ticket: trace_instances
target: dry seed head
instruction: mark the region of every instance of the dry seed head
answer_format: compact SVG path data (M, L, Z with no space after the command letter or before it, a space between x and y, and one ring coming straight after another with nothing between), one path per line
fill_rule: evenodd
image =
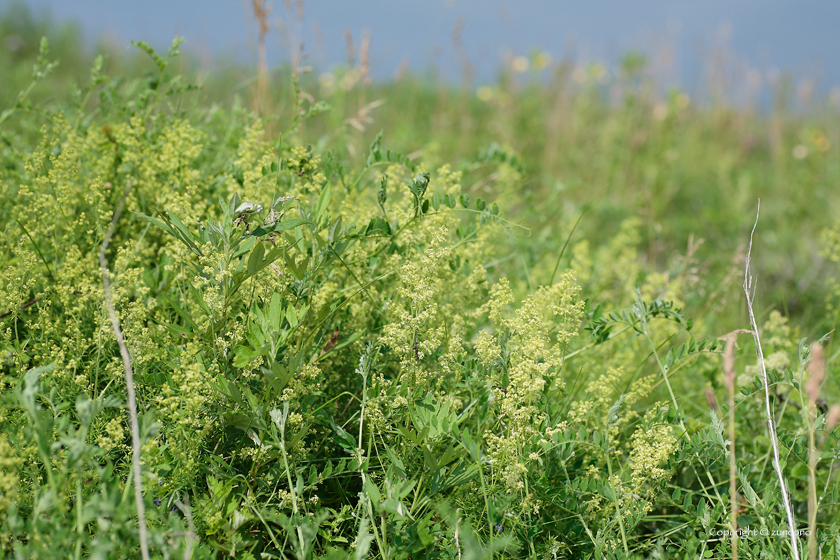
M734 393L735 387L735 380L736 376L735 371L735 339L736 335L734 333L727 336L727 343L725 348L723 357L724 365L724 379L727 389L732 393Z
M363 33L360 45L359 60L359 70L361 79L366 86L371 84L369 59L370 41L370 33L368 32Z
M806 385L806 392L811 403L816 403L819 397L820 386L825 377L825 368L826 364L823 349L817 342L811 345L811 357L808 366L810 377Z
M831 406L828 412L826 418L826 422L827 428L830 432L840 421L840 404L836 404Z
M705 389L705 396L708 404L711 409L717 412L719 408L714 390L710 387L706 386Z
M264 37L267 33L269 29L268 17L269 17L272 7L263 0L252 0L252 8L259 27L260 38Z
M355 66L355 48L352 37L351 31L345 27L344 32L345 39L347 51L348 63L350 67Z

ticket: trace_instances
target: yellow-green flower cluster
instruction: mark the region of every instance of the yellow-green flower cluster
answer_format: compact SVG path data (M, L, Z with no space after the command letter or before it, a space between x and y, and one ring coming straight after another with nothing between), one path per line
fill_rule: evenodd
M668 464L677 448L677 440L670 425L659 423L654 423L647 428L643 426L638 428L633 434L630 445L631 449L629 458L631 470L632 492L642 496L649 496L651 491L655 490L670 477L670 469ZM656 411L654 406L646 415L643 424L650 424ZM651 504L647 503L639 507L646 512Z
M124 445L125 437L125 429L123 422L120 418L113 418L104 426L103 431L96 440L98 446L107 452L111 452L114 448L120 448L124 450L129 449Z
M504 279L491 288L490 298L485 307L496 327L509 333L507 344L507 386L496 389L496 401L504 431L489 435L487 440L492 457L500 469L502 482L510 492L524 491L524 475L527 471L523 451L533 439L541 439L541 426L546 418L537 405L549 380L556 388L562 388L563 383L559 374L567 345L576 334L583 317L583 302L578 300L580 288L576 282L574 271L567 271L556 285L541 288L524 300L509 318L505 312L513 297L508 282ZM484 362L491 354L488 337L480 335L476 352Z
M434 352L443 342L444 331L435 324L439 311L435 295L445 289L438 271L444 266L451 254L451 250L447 244L448 231L447 227L439 227L430 239L428 248L416 259L407 260L400 268L400 284L396 291L402 302L402 307L394 312L395 321L385 327L382 339L398 357L403 374L411 376L414 385L425 385L429 372L422 365L424 358Z
M18 472L23 460L17 456L9 442L6 434L0 434L0 527L5 527L5 519L7 510L10 505L16 503L20 489ZM5 545L5 530L0 529L0 544Z

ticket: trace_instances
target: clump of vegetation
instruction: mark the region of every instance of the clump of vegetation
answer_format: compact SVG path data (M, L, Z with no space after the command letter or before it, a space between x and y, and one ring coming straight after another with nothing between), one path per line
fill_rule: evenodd
M228 105L205 104L202 92L172 67L180 55L178 40L165 56L138 42L154 65L143 78L123 80L106 73L99 58L86 85L52 103L30 103L54 68L46 41L34 63L34 87L26 85L0 118L0 555L11 558L827 558L840 553L837 466L839 408L830 334L836 319L836 303L822 312L801 307L835 300L836 284L799 297L793 320L777 311L767 312L752 331L761 342L760 360L745 336L736 348L737 330L752 328L740 308L740 263L702 261L690 208L668 215L690 198L724 216L708 220L706 246L744 238L752 216L736 213L753 202L751 193L726 208L718 197L724 192L678 184L701 169L661 163L661 148L683 141L687 156L713 138L698 159L735 142L720 123L676 100L638 146L621 146L620 133L557 131L553 146L521 146L516 136L491 146L486 129L461 146L456 126L451 135L412 129L411 117L393 119L383 134L367 136L366 118L346 111L366 94L354 83L327 94L304 76L292 75L288 108L275 119L263 118L237 99ZM524 188L531 172L544 179L559 170L548 164L534 171L534 153L559 146L561 134L611 141L583 155L563 153L565 177L597 184L605 160L623 183L623 201L647 200L645 220L626 215L606 200L586 207L565 186ZM615 108L585 87L573 99L579 123L638 119L651 109L642 89L627 92L626 106ZM545 90L526 90L511 96L522 108L460 100L506 135L521 115L538 119ZM376 88L401 102L428 99L422 83L400 83ZM822 249L830 269L838 261L840 232L824 226ZM681 236L687 254L667 259L659 235ZM828 162L798 171L807 181L836 172ZM753 255L794 244L797 232L766 248L758 235ZM749 169L771 169L769 156L743 153ZM735 159L716 171L724 183L737 175ZM785 288L785 279L773 278L771 294Z

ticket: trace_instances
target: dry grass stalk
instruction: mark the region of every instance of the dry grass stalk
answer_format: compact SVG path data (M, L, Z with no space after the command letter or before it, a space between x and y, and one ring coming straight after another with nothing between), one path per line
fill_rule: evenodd
M393 78L393 82L396 83L400 82L407 74L409 67L408 59L403 58L400 62L395 71Z
M183 513L188 523L189 530L184 535L187 539L187 545L185 548L183 556L184 560L189 560L192 556L192 551L195 540L199 540L191 511L189 496L188 494L184 494L183 498L184 498L183 502L180 500L176 500L175 503L176 507Z
M736 387L735 356L735 342L738 331L730 333L726 337L727 343L723 354L724 374L724 381L728 391L729 419L729 466L730 488L730 514L731 548L732 560L738 560L738 537L737 530L738 526L737 519L738 506L737 485L737 469L735 441L736 437L735 422L735 391Z
M355 115L345 120L345 124L354 128L360 132L364 132L367 126L375 121L374 120L371 115L372 111L386 102L382 98L371 102L361 107Z
M768 375L753 307L756 283L754 277L750 275L751 253L754 233L757 226L760 209L760 201L759 199L756 218L751 234L745 262L745 271L743 288L746 298L748 313L758 359L758 364L763 383L766 419L773 452L773 464L779 483L782 496L782 502L787 518L791 550L794 560L800 559L797 537L796 523L791 504L786 482L781 468L779 446L771 404Z
M132 437L132 464L134 483L136 507L138 518L138 528L142 560L149 560L149 553L144 501L143 502L141 463L140 459L141 451L141 444L139 424L133 378L133 372L129 353L126 346L111 296L109 272L107 264L106 252L133 183L129 182L116 208L109 228L100 249L99 258L103 282L105 304L120 352L123 361L127 395L127 404L130 420L130 429Z
M464 47L463 38L463 31L466 20L464 16L460 15L453 25L452 34L452 42L454 50L457 55L461 69L462 87L467 91L471 91L474 74L473 67L466 48Z
M365 86L369 86L372 82L370 75L369 53L370 51L370 32L364 32L361 40L359 52L359 72L361 81Z
M346 44L347 52L348 65L351 67L355 66L355 47L353 41L351 32L348 28L344 28L344 35Z
M738 332L737 331L727 335L725 338L727 342L723 355L724 367L724 381L726 386L730 393L734 393L736 376L735 367L735 357L734 353L736 336ZM742 330L741 332L746 332L751 333L751 331L746 331Z
M258 24L258 70L257 87L254 102L256 112L263 115L268 105L268 66L266 53L265 38L270 28L268 18L271 11L271 5L267 4L265 0L252 0L252 7L254 12L254 16Z
M806 386L806 393L811 404L815 405L819 397L820 387L825 377L825 367L826 363L823 350L820 344L814 343L811 348L810 360L808 364L808 368L810 376Z
M821 384L825 378L826 361L822 347L819 343L814 343L811 347L811 353L808 368L810 376L806 385L806 393L809 400L808 413L809 458L808 465L808 525L809 529L808 542L809 558L813 560L817 559L816 532L816 520L818 506L816 492L816 470L818 459L816 445L815 429L817 408Z

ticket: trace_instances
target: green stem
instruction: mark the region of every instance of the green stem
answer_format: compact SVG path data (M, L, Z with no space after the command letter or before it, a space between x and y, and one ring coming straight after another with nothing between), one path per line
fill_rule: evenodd
M730 477L730 529L732 533L731 539L731 548L732 560L738 560L737 509L738 511L737 496L737 466L735 440L736 439L735 418L735 407L734 378L732 381L733 385L728 388L729 396L729 445L730 459L729 463Z
M594 199L586 205L573 226L564 243L559 254L548 285L552 286L562 258L573 234L582 219L594 201Z
M487 514L488 526L489 530L490 558L492 560L494 552L493 549L493 539L494 541L493 532L494 528L492 522L489 505L488 494L483 473L483 466L481 460L481 450L479 445L478 453L479 457L478 462L480 481L485 504L485 509Z
M671 386L667 372L659 356L656 345L650 335L647 326L647 321L644 319L641 320L642 331L651 346L653 356L654 356L669 392L674 409L678 416L678 420L683 434L686 438L691 439L682 418L678 404L673 390ZM725 503L717 488L713 478L704 463L705 472L712 485L712 488L719 502L725 507Z
M629 555L629 553L623 519L616 489L613 485L613 473L611 465L610 450L609 426L607 426L605 435L607 444L606 455L610 485L612 489L613 499L619 524L623 547L625 555Z
M285 471L287 476L290 492L292 496L292 508L297 521L298 514L297 497L292 479L286 450L285 439L285 418L286 414L284 414L283 422L281 424L281 449ZM296 527L296 531L298 536L299 547L302 554L304 551L304 539L299 523Z
M75 553L76 560L81 560L82 539L84 531L84 527L82 515L83 507L82 482L81 479L83 473L79 472L76 477L76 494L77 530L77 535Z
M683 431L687 436L687 431L682 419L679 415L679 407L665 368L659 356L654 342L649 334L646 323L643 323L643 332L651 347L656 361L659 367L673 404L675 411L678 415L678 420Z
M32 243L37 253L46 267L49 276L51 280L55 283L56 281L50 268L49 265L40 249L35 241L24 226L18 218L14 221L16 221Z

